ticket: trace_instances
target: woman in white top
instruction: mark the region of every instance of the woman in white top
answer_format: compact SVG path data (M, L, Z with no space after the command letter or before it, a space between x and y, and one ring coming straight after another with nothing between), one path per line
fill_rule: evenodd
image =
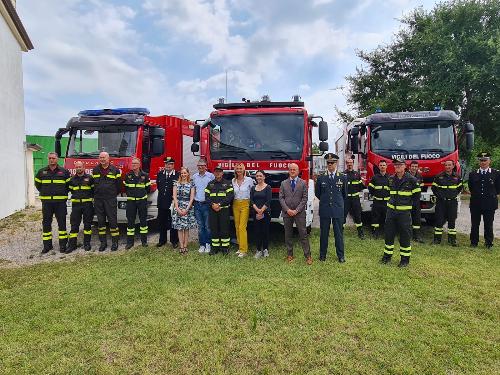
M234 167L235 175L232 181L232 183L234 190L233 213L235 228L239 250L236 254L240 257L246 257L248 250L247 225L249 216L250 204L250 193L251 189L254 185L254 180L245 174L245 167L243 163L239 163Z

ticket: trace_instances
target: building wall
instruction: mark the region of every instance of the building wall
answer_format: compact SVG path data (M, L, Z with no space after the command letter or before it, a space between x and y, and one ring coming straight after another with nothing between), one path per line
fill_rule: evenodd
M0 206L0 218L3 218L25 207L26 190L24 140L25 136L24 113L24 102L22 70L22 53L18 43L4 19L0 15L0 150L2 157L2 163L0 163L0 175L3 179L4 183L0 184L0 196L3 197Z

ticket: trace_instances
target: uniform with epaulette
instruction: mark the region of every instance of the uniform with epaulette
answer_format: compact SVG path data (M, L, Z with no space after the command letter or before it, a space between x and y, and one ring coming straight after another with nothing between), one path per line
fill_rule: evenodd
M387 206L387 211L385 225L385 242L384 253L381 262L388 263L391 259L394 252L394 241L397 234L399 237L401 262L400 260L399 267L406 267L409 263L411 252L411 239L412 235L411 226L412 225L411 212L416 195L419 194L420 188L416 179L407 172L405 170L400 178L396 173L388 177L388 184L390 197ZM394 165L404 165L405 161L401 159L396 159L392 161Z
M222 250L223 254L228 254L230 242L230 206L234 196L234 190L231 182L230 182L222 178L219 180L215 179L208 183L207 187L205 189L205 200L208 204L210 208L209 215L209 223L211 234L211 249L209 254L213 255ZM214 204L219 206L220 210L216 211L213 207ZM216 167L214 171L222 171L222 168Z
M368 189L373 198L372 211L372 223L371 221L372 233L376 239L380 233L381 227L385 221L387 209L387 203L389 199L388 174L387 173L383 175L380 173L376 173L372 178L368 185Z
M71 192L71 196L72 208L70 216L70 222L71 228L69 236L68 251L69 252L76 250L77 244L77 238L80 224L83 218L84 232L84 251L91 251L91 235L92 231L91 227L93 218L93 177L86 173L80 175L76 174L72 176L69 182L69 189Z
M458 197L462 190L463 186L461 178L454 171L449 174L445 172L438 174L434 179L432 186L432 193L436 196L435 217L434 239L432 243L440 245L443 233L443 226L447 221L448 225L448 243L452 246L457 246L455 224L458 212Z
M470 172L469 177L468 184L471 195L470 202L471 225L470 240L472 247L476 247L479 242L479 228L482 215L484 222L484 232L485 246L490 250L493 246L493 242L494 238L493 227L495 212L498 207L498 194L500 194L500 171L490 167L491 157L489 153L485 152L481 152L478 156L480 163L480 169Z
M352 171L347 170L343 171L347 178L347 197L345 201L344 219L344 223L346 222L347 216L350 212L356 227L358 233L358 237L362 239L364 238L362 223L361 217L362 211L360 200L360 195L363 189L363 185L359 171L351 170Z
M415 194L413 207L411 213L412 220L413 238L414 241L422 243L423 241L420 236L421 222L421 208L420 201L422 189L424 187L423 178L421 174L417 171L414 175L410 172L408 173L415 178L419 187L418 194Z
M127 217L127 242L126 249L132 248L134 244L135 234L135 225L136 217L139 216L140 234L142 246L147 246L147 235L148 231L147 216L147 198L151 187L151 183L148 174L142 170L140 170L136 174L133 170L126 174L123 182L125 187L125 191L127 196L126 217Z
M164 160L166 165L171 164L172 170L169 172L165 169L158 172L156 180L157 190L158 192L157 197L158 219L159 239L157 247L163 246L167 241L167 232L170 231L170 242L173 248L177 248L179 242L177 229L174 229L172 225L171 207L173 200L173 183L179 179L179 174L173 169L175 161L172 157L166 157Z
M35 186L39 192L39 197L42 203L42 232L43 248L42 253L46 253L53 249L52 240L52 221L54 215L58 224L58 233L60 253L66 252L68 236L66 229L66 221L67 209L66 202L68 198L68 185L70 178L70 174L68 170L57 165L52 169L48 166L40 169L34 178L35 182Z
M118 247L119 230L117 220L117 197L121 188L121 173L119 169L110 164L107 168L103 168L101 164L92 169L92 176L94 180L94 207L98 222L98 231L100 243L99 251L103 251L107 248L106 233L106 219L109 225L112 242L111 251L116 251Z
M325 261L327 253L330 225L332 223L335 240L336 255L340 263L345 262L344 253L343 227L344 219L344 202L347 197L347 177L342 173L336 170L336 164L338 160L338 156L329 152L325 157L330 168L335 169L327 169L324 175L318 177L315 186L315 195L319 200L320 234L320 252L319 261Z

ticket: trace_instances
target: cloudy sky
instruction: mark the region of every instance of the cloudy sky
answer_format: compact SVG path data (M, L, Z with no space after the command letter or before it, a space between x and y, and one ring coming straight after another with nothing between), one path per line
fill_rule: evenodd
M433 8L435 1L429 0L176 0L17 0L18 11L36 48L24 55L24 77L27 133L51 135L81 109L138 106L150 108L152 114L177 114L192 119L207 118L216 99L225 95L225 71L228 76L228 97L230 101L240 101L242 97L256 99L267 93L274 100L288 100L295 94L300 94L310 112L323 115L330 123L334 117L334 105L345 107L345 101L341 89L331 90L344 85L346 75L353 73L360 62L355 55L355 49L368 50L390 41L399 26L398 18L415 7Z

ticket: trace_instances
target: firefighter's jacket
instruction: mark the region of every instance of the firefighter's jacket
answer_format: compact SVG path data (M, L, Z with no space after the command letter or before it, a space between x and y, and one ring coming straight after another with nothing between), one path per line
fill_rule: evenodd
M442 172L435 177L432 186L432 190L435 196L439 199L448 200L452 200L457 198L463 188L463 184L461 178L454 172L447 174L446 172Z
M127 173L124 179L124 183L125 189L127 196L127 200L141 200L146 199L150 191L151 187L151 183L148 174L140 169L138 176L132 171Z
M373 198L374 201L388 201L390 196L388 182L389 184L389 175L386 173L383 177L380 173L376 173L372 178L368 186L368 189Z
M107 199L116 198L120 191L121 187L121 173L119 169L114 166L110 164L107 169L103 169L100 164L92 169L92 176L94 180L94 199Z
M221 208L228 208L230 205L234 197L234 190L232 184L228 181L224 179L218 181L214 179L207 186L205 190L205 200L210 206L214 203L219 203L221 206Z
M94 184L92 176L84 172L81 176L76 175L72 176L69 182L69 189L71 192L71 203L78 203L93 202L93 192Z
M39 192L39 197L42 202L57 202L66 201L68 198L68 185L71 176L68 170L62 167L58 166L52 171L48 166L39 170L34 178L35 186Z
M400 180L396 175L389 176L388 180L390 197L388 202L387 207L396 211L411 211L412 208L416 199L420 197L421 189L416 178L412 176L406 171Z

